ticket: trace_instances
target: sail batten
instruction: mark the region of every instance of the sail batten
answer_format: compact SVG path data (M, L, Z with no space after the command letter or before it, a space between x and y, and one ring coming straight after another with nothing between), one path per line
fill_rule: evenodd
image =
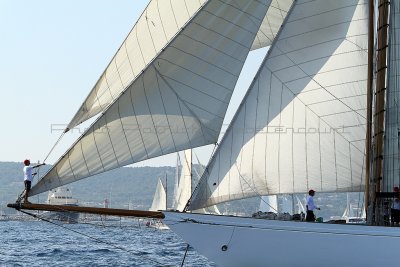
M223 202L255 196L274 194L303 193L312 188L318 191L331 192L359 191L363 189L366 105L365 101L367 74L367 28L368 16L366 1L319 1L296 1L258 72L246 95L193 195L189 209L193 210Z
M175 152L216 142L218 137L229 101L248 52L270 4L270 0L256 1L211 0L206 3L172 41L128 87L118 95L113 95L116 99L89 128L31 191L31 195L105 171L137 162ZM110 83L109 75L104 75L106 83L112 88L115 84ZM202 37L202 42L198 43L190 36ZM253 17L259 18L256 24ZM187 39L192 40L189 46Z

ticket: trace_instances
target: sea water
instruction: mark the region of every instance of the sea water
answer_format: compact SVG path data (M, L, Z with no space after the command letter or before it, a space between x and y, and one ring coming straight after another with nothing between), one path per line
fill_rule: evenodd
M170 230L160 230L146 227L144 221L131 221L96 222L73 224L61 224L57 225L42 221L0 221L0 266L95 266L180 266L186 250L186 243ZM189 247L185 261L184 266L216 266Z

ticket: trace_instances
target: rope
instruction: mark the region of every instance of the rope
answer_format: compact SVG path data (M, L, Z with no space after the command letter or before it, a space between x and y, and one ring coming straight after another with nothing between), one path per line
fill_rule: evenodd
M56 146L62 138L64 136L65 132L64 130L63 132L60 136L56 142L50 150L48 154L47 154L45 158L42 162L46 162L46 161L50 155L53 151Z
M119 250L121 250L133 254L138 252L136 251L130 250L125 248L103 240L78 231L53 222L47 219L32 213L21 210L18 210L21 212L28 215L41 220L57 226L80 235L84 236L97 242L105 244ZM150 258L145 255L140 256L144 258L150 262L154 263L160 266L172 266L170 265L166 265L159 262Z
M187 245L184 256L182 260L181 267L185 266L184 265L184 262L186 258L188 250L189 250L190 246L188 243Z

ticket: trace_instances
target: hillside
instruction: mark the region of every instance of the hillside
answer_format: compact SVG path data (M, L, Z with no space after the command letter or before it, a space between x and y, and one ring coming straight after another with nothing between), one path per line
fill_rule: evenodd
M165 185L165 176L167 175L168 206L171 206L174 187L175 171L175 167L124 167L104 173L67 185L72 192L74 197L78 199L83 205L90 206L102 206L105 199L110 199L110 207L115 208L123 208L127 209L130 201L133 205L133 208L147 210L151 205L158 178L162 178ZM5 213L14 213L12 209L4 209L7 203L14 202L23 189L22 163L8 162L0 162L0 202L1 206L0 211L3 209ZM346 207L347 194L323 194L317 192L316 203L323 208L317 215L327 218L333 215L338 216L342 215ZM228 213L237 213L250 215L258 210L260 203L260 197L258 197L217 205L221 212ZM362 193L349 193L351 203L362 206ZM31 199L32 202L44 202L47 198L47 192ZM42 176L50 166L43 166L40 171ZM300 199L304 200L305 194L299 194Z

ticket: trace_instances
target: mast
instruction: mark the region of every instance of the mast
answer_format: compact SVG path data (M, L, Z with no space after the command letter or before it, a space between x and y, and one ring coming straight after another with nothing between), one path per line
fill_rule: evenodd
M372 168L373 172L373 182L374 186L372 194L372 199L375 206L375 224L380 224L382 220L381 207L381 202L379 198L377 198L377 193L381 192L382 177L383 169L383 144L384 140L385 100L386 93L387 61L388 35L389 22L388 24L388 14L389 0L379 0L378 13L378 33L377 58L377 71L376 84L375 101L374 124L374 137L373 152L373 164Z
M374 0L369 0L369 22L368 37L369 35L368 42L368 67L367 102L367 119L366 142L366 152L365 163L366 169L365 167L366 172L365 179L365 208L368 217L368 210L370 195L370 186L369 188L370 180L370 165L371 143L372 119L372 92L373 88L372 84L373 80L373 58L374 52L373 54L374 44Z
M167 211L168 203L168 191L167 187L168 187L167 173L165 173L165 184L166 182L165 187L166 197L165 195L166 200L164 201L166 201L165 208Z

